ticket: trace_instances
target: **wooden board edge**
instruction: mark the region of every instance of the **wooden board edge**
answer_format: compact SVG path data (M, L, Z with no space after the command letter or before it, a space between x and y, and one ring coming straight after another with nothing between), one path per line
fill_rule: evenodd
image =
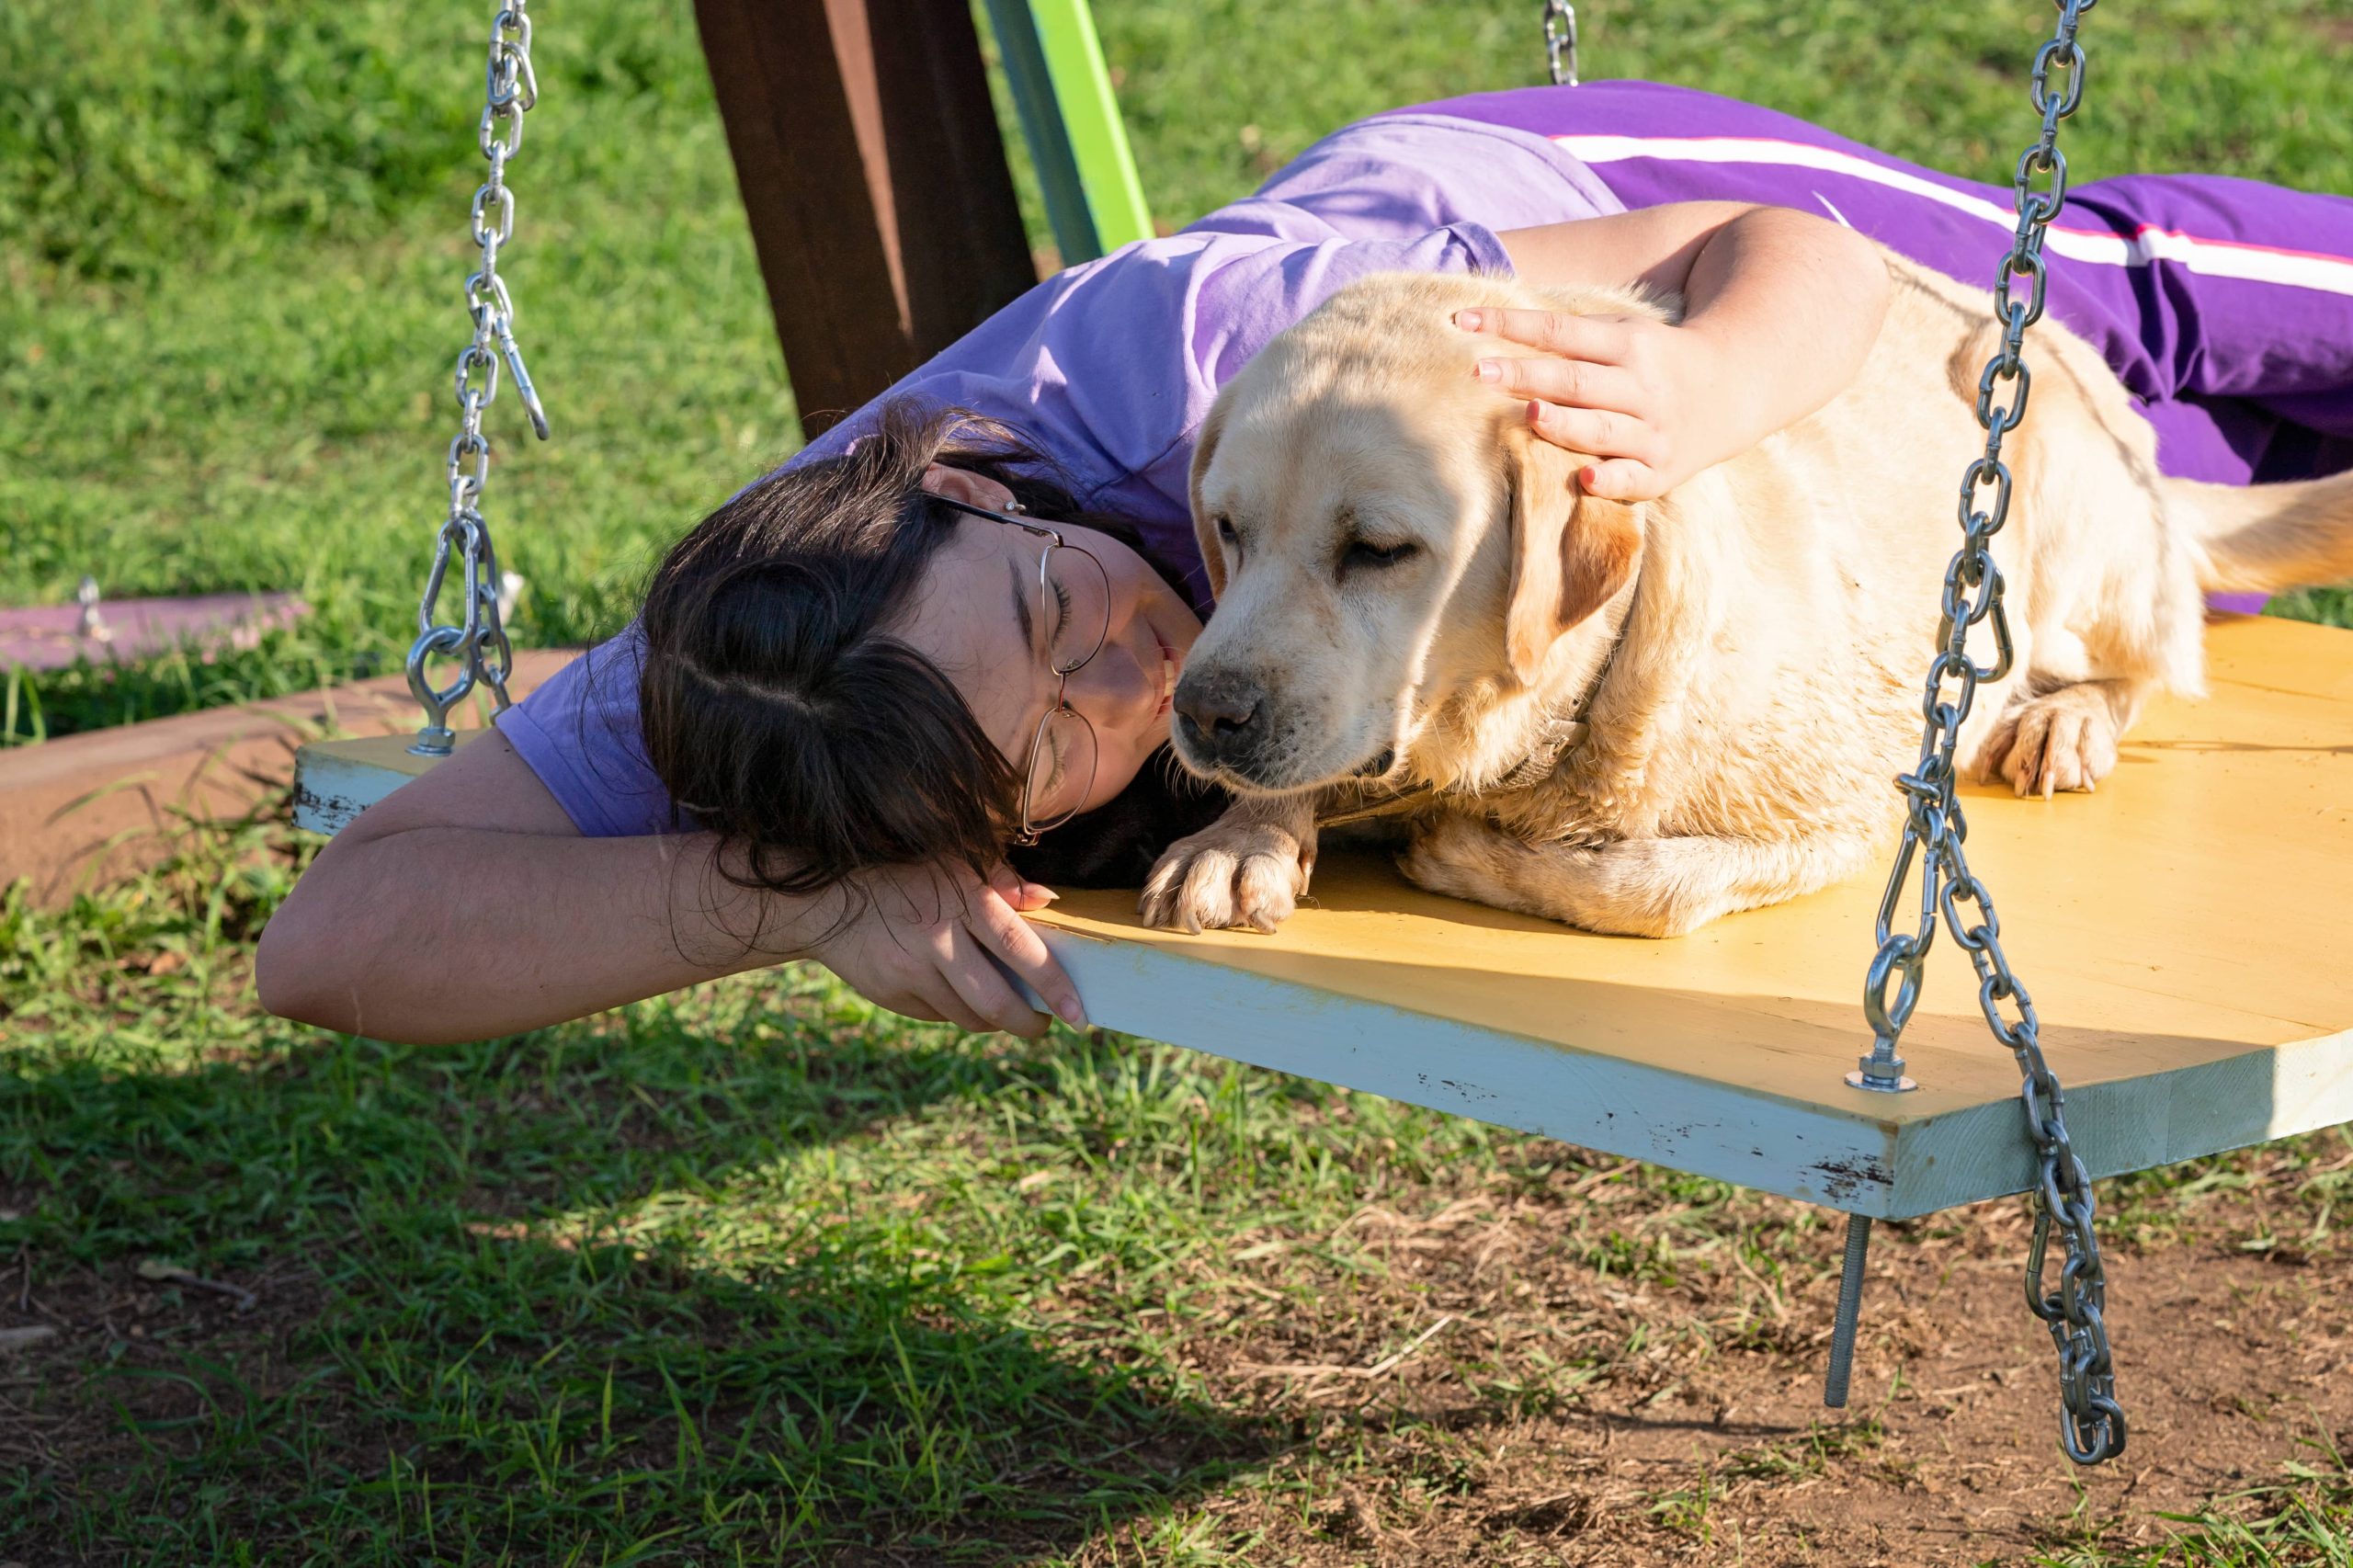
M439 760L415 756L405 750L414 737L406 733L310 743L297 749L291 794L292 822L297 828L331 836L344 828L362 812L433 767ZM460 732L456 744L460 746L485 731L474 730Z
M2053 1052L2049 1064L2063 1085L2063 1108L2071 1141L2094 1179L2145 1171L2353 1121L2353 1030L2128 1078L2068 1086L2065 1054ZM1898 1136L1889 1217L1902 1219L2028 1190L2040 1182L2039 1160L2018 1099L1961 1108L1904 1128ZM1988 1038L1988 1051L2003 1049Z
M1867 1118L1778 1099L1654 1065L1595 1054L1195 960L1148 946L1043 926L1040 931L1086 1001L1091 1019L1103 1027L1205 1052L1855 1213L1887 1216L1897 1196L1895 1132Z

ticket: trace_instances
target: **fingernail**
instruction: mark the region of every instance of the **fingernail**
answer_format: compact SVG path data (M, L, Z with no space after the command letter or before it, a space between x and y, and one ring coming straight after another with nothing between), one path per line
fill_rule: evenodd
M1474 378L1483 382L1498 382L1502 378L1502 369L1496 361L1483 359L1476 363L1473 371Z
M1032 883L1026 883L1024 888L1025 897L1035 900L1040 900L1050 903L1059 899L1059 893L1040 884Z
M1065 1003L1058 1010L1059 1015L1067 1025L1074 1029L1084 1031L1089 1027L1086 1015L1074 999Z

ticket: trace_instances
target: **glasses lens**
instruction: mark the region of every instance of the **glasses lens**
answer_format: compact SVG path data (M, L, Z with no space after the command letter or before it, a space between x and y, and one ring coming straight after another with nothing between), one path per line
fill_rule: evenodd
M1045 615L1050 632L1051 666L1057 673L1067 674L1086 664L1099 650L1108 634L1111 596L1105 570L1092 553L1074 546L1049 546L1044 562Z
M1029 760L1024 801L1025 826L1033 833L1056 826L1076 813L1088 796L1095 779L1097 751L1095 732L1086 721L1069 709L1056 709L1040 724Z

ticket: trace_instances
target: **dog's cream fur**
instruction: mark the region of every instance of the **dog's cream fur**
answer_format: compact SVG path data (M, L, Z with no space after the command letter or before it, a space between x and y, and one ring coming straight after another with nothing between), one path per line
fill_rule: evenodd
M1195 520L1220 604L1188 663L1178 706L1221 676L1257 690L1268 742L1243 768L1219 767L1178 730L1179 756L1243 797L1216 825L1171 847L1148 883L1142 909L1155 925L1275 926L1306 889L1319 812L1423 784L1441 791L1414 812L1404 870L1425 887L1602 931L1665 937L1860 872L1894 824L1890 778L1915 761L1938 590L1958 539L1956 475L1984 437L1972 413L1980 372L1997 345L1984 294L1889 254L1894 287L1885 324L1859 375L1826 407L1650 504L1629 506L1578 493L1578 459L1528 434L1518 404L1473 381L1475 358L1515 350L1450 325L1457 309L1514 305L1675 320L1678 305L1623 292L1544 292L1497 280L1395 275L1357 282L1270 344L1223 390L1203 430L1191 472ZM1994 551L2005 578L2017 673L1984 692L1961 733L1964 766L2032 793L2091 788L2115 766L2118 741L2153 690L2201 690L2201 588L2267 589L2353 574L2353 477L2245 490L2163 478L2153 432L2096 350L2048 318L2031 338L2032 408L2004 448L2018 494ZM1496 788L1599 678L1588 735L1537 783ZM1414 550L1392 565L1347 555L1350 541Z

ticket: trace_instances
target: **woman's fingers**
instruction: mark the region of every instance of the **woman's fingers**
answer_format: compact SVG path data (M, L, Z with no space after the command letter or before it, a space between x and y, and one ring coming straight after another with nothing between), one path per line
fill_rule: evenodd
M1580 481L1587 494L1603 498L1629 503L1655 499L1669 489L1657 471L1643 463L1621 458L1587 466Z
M1457 312L1454 322L1465 330L1486 333L1508 341L1559 356L1609 364L1622 363L1631 335L1624 318L1521 309L1482 309Z
M1075 987L1035 928L991 885L981 889L972 900L967 926L982 945L1031 987L1063 1021L1074 1028L1085 1029L1089 1026Z
M971 1007L958 993L944 971L936 973L899 1003L884 1003L891 1010L914 1019L948 1022L970 1032L989 1033L999 1027Z
M919 986L911 983L905 991L869 996L868 1000L876 1006L900 1017L920 1022L951 1021L945 1007ZM944 992L948 989L943 984L933 988Z
M1029 914L1046 907L1059 896L1042 885L1026 881L1007 864L1001 862L992 869L986 881L1016 910Z
M1495 358L1481 359L1473 369L1478 380L1505 392L1557 403L1639 415L1647 409L1643 384L1623 367L1582 360L1539 358Z
M996 1029L1033 1039L1045 1033L1050 1020L1029 1005L990 960L989 951L971 928L949 927L938 971L953 987L963 1006L986 1022L964 1026L984 1030Z
M1660 457L1660 442L1654 429L1640 419L1618 412L1568 406L1533 400L1526 407L1529 426L1545 439L1570 451L1600 459L1626 459L1646 465Z

